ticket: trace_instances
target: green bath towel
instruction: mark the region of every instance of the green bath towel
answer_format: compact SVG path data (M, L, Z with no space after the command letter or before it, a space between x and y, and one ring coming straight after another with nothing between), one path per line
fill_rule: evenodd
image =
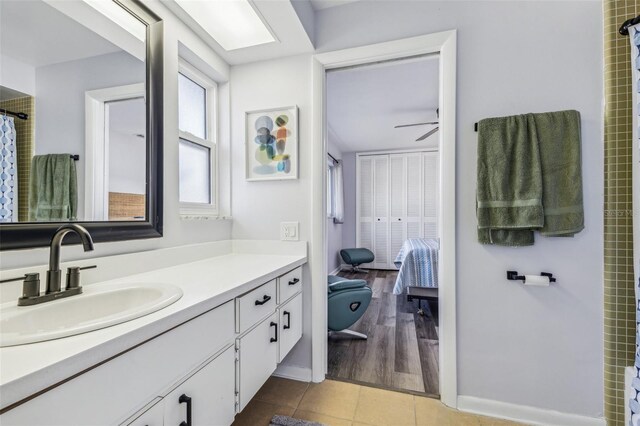
M544 225L540 230L542 236L572 236L581 231L584 227L583 194L582 188L580 114L577 110L532 114L535 123L541 159L543 186Z
M534 241L532 229L539 228L544 225L542 177L538 144L530 142L537 140L535 126L527 115L484 119L478 123L478 160L477 201L478 238L481 243L511 246L521 246L532 245Z
M69 154L49 154L33 156L30 179L29 208L29 221L45 222L62 221L71 221L77 219L77 180L75 163Z
M478 149L477 213L478 219L478 238L480 243L513 246L533 245L533 230L539 230L543 236L572 236L584 228L581 164L580 113L572 110L487 119L479 122Z

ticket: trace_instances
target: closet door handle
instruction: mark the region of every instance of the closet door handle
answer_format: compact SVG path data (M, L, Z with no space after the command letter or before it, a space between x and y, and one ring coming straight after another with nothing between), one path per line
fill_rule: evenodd
M288 284L289 286L297 284L300 280L298 278L294 278L294 279L289 281Z
M283 316L286 316L287 318L287 324L283 326L283 329L289 329L291 328L290 321L290 312L284 311Z
M179 404L186 403L186 415L187 419L186 421L182 421L179 426L192 426L192 398L186 395L187 394L182 394L179 398Z
M379 218L377 218L377 221L381 221L381 219Z
M399 218L398 217L398 221L401 221L403 219Z
M270 339L270 342L277 342L278 340L278 328L277 323L273 322L271 322L270 325L270 327L274 327L275 333L275 337Z
M263 305L269 301L270 299L271 301L271 296L265 295L263 296L263 300L261 301L256 300L255 303L256 306Z

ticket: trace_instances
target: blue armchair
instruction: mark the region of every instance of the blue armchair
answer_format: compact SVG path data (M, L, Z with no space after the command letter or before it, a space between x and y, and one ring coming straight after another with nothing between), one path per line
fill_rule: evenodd
M333 275L328 275L328 328L330 332L338 332L362 339L367 339L367 335L346 329L362 317L369 305L372 297L372 291L365 280L351 280L341 277Z

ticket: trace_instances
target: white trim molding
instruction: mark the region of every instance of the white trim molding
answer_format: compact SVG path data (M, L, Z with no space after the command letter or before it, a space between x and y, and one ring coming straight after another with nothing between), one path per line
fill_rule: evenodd
M312 382L312 373L310 368L282 364L281 363L273 374L273 376L304 382Z
M468 396L458 396L458 409L465 412L510 420L533 425L556 426L606 426L606 422L604 418L596 418L527 406Z
M441 202L440 207L440 233L442 240L440 258L440 343L439 348L440 370L440 391L442 403L455 408L457 404L456 296L455 199L456 93L456 29L432 34L314 55L311 62L312 76L313 110L312 116L313 148L311 209L312 229L309 257L312 280L312 381L317 382L324 380L327 369L327 307L326 280L327 263L326 220L326 133L326 111L325 96L326 70L344 67L431 54L439 55L439 79L440 93L439 97L440 121L439 141L441 180L440 185Z
M134 84L87 91L85 93L85 143L84 164L85 168L84 213L85 218L96 221L108 221L109 173L109 144L105 103L137 98L146 96L145 83Z

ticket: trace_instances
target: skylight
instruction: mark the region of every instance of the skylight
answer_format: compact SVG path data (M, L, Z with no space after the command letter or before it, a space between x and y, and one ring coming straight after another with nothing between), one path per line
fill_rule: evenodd
M178 5L187 13L227 51L273 42L276 40L248 0L175 0Z

